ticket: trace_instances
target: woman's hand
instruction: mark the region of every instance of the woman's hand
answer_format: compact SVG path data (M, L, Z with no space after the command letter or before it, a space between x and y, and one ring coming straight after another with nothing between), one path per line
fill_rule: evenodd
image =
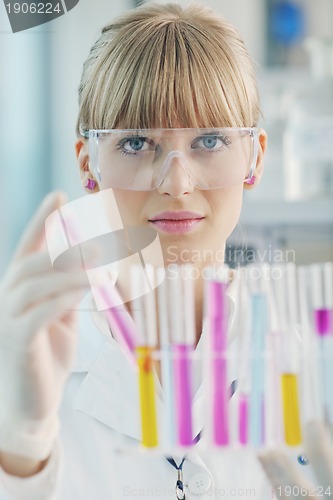
M0 434L0 450L7 453L42 460L48 456L57 428L55 422L64 384L68 376L75 352L76 340L76 305L81 299L83 290L88 286L87 276L83 271L59 272L52 267L49 255L45 248L45 218L67 201L62 193L51 193L43 202L24 233L4 278L0 283Z
M290 460L285 451L279 449L260 452L259 459L263 467L273 486L277 498L292 500L297 499L318 500L329 499L333 499L333 445L328 431L324 425L320 422L315 421L308 424L304 432L304 442L305 454L309 461L307 467L311 466L313 470L316 480L315 484L311 484L302 472L300 466Z

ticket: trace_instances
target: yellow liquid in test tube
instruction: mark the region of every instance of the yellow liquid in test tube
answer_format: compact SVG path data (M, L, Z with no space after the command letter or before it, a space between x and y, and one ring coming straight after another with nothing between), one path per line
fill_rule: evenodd
M300 444L302 439L301 434L298 391L297 380L297 375L291 373L291 374L282 374L282 388L283 406L285 438L287 444L293 446Z
M139 370L139 386L140 398L141 418L142 440L143 447L153 447L157 446L158 442L157 426L156 413L155 392L154 375L153 371L152 348L141 346L136 348L137 358Z

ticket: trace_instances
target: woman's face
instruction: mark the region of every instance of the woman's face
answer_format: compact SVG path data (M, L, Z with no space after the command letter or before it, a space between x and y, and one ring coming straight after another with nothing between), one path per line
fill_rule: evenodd
M165 265L173 263L183 264L190 262L196 263L199 267L215 263L223 264L225 243L238 221L242 204L242 199L244 187L243 183L234 186L221 189L202 190L194 187L181 163L182 159L176 156L172 161L161 184L152 191L137 191L115 188L113 190L124 227L151 226L157 231L162 249ZM79 140L76 146L84 184L87 178L91 178L91 173L84 167L87 163L87 145ZM262 130L259 138L260 142L258 161L255 175L257 184L260 178L262 167L262 156L265 149L266 135ZM108 179L106 174L101 167L101 180L97 189L103 190L111 187L102 179ZM250 188L254 186L245 186Z

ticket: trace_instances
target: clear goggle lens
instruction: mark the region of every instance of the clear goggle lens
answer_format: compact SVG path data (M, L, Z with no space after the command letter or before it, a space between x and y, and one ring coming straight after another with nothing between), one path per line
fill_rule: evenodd
M89 140L90 168L103 187L113 187L131 190L146 191L153 190L161 186L170 169L176 167L181 167L194 187L201 189L213 189L230 187L251 179L255 168L258 151L258 128L216 128L212 129L202 128L200 129L176 129L90 130L84 133Z

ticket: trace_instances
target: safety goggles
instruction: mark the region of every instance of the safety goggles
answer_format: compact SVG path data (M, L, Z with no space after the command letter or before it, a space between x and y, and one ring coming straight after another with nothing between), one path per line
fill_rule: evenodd
M106 187L112 187L138 191L150 191L160 187L172 168L181 168L192 185L197 188L205 190L230 187L251 180L255 169L258 152L258 128L202 128L174 129L90 130L82 133L89 141L90 167L96 178Z

